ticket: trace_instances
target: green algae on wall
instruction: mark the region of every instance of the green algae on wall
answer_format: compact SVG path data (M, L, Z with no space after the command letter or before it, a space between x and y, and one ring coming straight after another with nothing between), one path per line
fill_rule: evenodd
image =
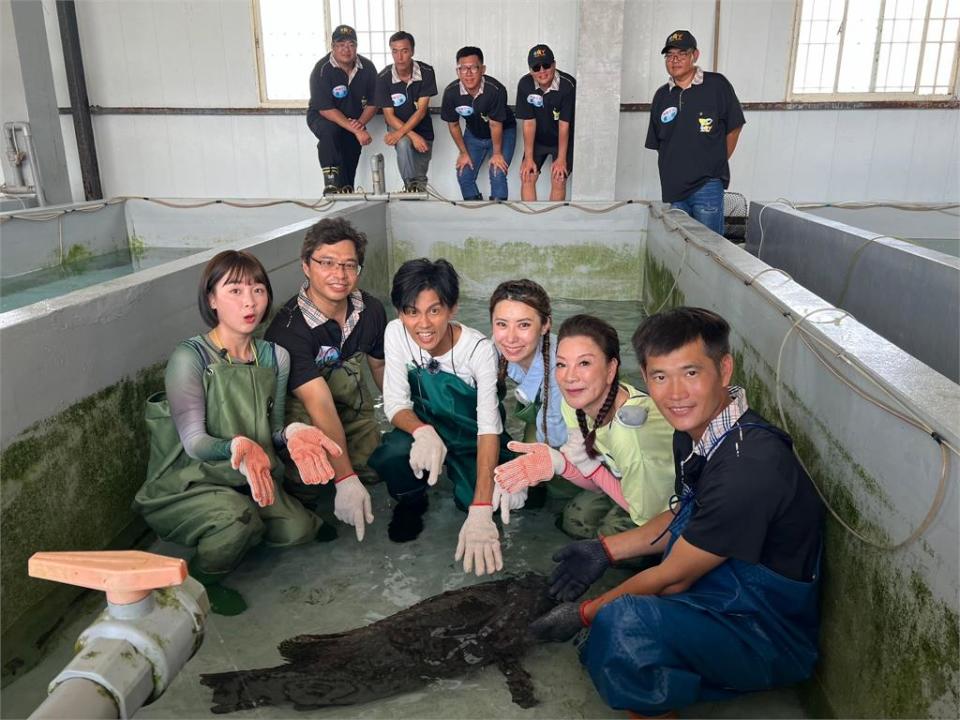
M647 309L650 314L663 310L685 305L685 294L680 290L674 272L658 261L657 261L648 250L644 252L644 279L642 299Z
M960 676L960 623L956 609L934 598L926 581L916 570L907 574L896 565L896 555L864 545L829 516L826 522L822 593L821 655L813 680L804 687L805 702L818 716L828 713L840 717L957 717L960 710L957 681ZM786 388L791 406L803 414L803 421L785 410L786 420L796 447L812 477L840 517L860 533L880 543L890 543L889 534L868 516L878 509L891 509L891 503L875 478L856 462L793 392ZM780 424L773 387L765 378L774 378L774 370L746 342L735 356L734 382L745 387L750 405L772 422ZM828 449L826 458L808 435L798 429L813 424ZM873 505L869 511L851 488Z
M638 298L643 281L643 272L638 243L616 244L586 241L574 244L539 245L518 241L488 239L480 237L467 237L460 245L441 240L430 247L429 257L444 258L451 262L461 276L461 289L465 294L484 295L502 281L511 278L527 277L541 282L552 296L568 299L604 299L617 300ZM419 256L409 241L395 240L392 247L394 271L404 262Z
M146 396L162 388L163 364L157 364L85 399L22 432L0 455L0 518L4 550L0 559L0 592L3 676L26 669L37 652L37 638L56 623L64 609L79 591L27 576L27 559L36 551L99 550L128 541L144 528L129 506L145 475L149 449L143 410Z

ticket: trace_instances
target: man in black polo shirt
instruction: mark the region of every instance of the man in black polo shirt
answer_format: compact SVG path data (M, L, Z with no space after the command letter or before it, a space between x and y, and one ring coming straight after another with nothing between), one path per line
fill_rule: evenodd
M790 437L749 408L743 388L730 385L733 368L727 321L706 309L683 307L649 317L638 329L632 339L651 398L674 429L677 503L644 525L619 534L569 545L558 553L551 592L565 602L531 625L531 631L543 639L563 640L590 625L581 656L599 693L610 706L651 717L699 702L798 682L810 676L818 653L818 597L823 508L813 484L794 455ZM662 553L664 560L592 600L572 603L613 563L626 558Z
M687 30L678 30L669 35L663 48L669 80L655 92L645 146L658 151L658 164L663 200L680 209L719 234L723 233L723 192L729 186L730 176L728 161L734 152L741 129L745 122L740 104L730 82L722 74L702 71L696 64L699 54L695 38Z
M396 148L398 167L406 190L419 192L426 191L428 169L431 158L434 133L429 110L429 98L438 94L434 70L430 65L413 59L415 40L410 33L399 31L390 37L390 46L394 63L385 68L377 77L376 94L376 105L382 109L388 129L384 142Z
M386 316L382 303L357 287L368 239L343 218L326 218L315 224L306 234L301 251L302 269L306 279L299 293L281 307L264 336L288 350L291 362L288 389L294 396L287 401L288 417L320 427L344 449L342 456L330 459L336 474L335 514L339 519L356 527L358 539L363 538L364 522L372 522L369 497L359 478L368 483L377 481L377 475L366 463L381 438L374 416L374 401L362 372L364 360L378 388L382 388L385 361L383 344ZM303 485L288 464L287 489L306 504L317 500L318 487Z
M543 43L533 47L528 54L529 74L524 75L518 83L516 105L516 118L522 121L524 145L523 162L521 166L521 196L524 201L537 201L536 183L541 169L548 155L552 157L550 201L561 201L565 199L566 180L573 168L573 152L576 81L570 74L557 70L552 50Z
M366 123L376 114L377 108L374 99L377 71L370 60L357 54L357 32L350 26L340 25L332 33L332 50L316 64L310 76L310 100L307 113L307 124L318 139L318 155L324 178L324 194L345 191L352 192L362 146L371 143L371 137L366 129Z
M475 182L485 157L490 153L490 200L506 200L508 196L507 175L516 144L516 119L508 104L506 88L497 80L486 75L482 51L477 47L465 46L456 53L458 79L449 84L444 91L441 108L441 118L448 123L450 134L459 151L456 166L458 180L464 200L482 200L482 194ZM466 129L461 133L460 118L465 120Z

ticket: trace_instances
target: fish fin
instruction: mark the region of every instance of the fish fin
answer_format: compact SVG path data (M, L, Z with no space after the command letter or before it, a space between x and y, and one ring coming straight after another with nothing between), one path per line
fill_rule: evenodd
M519 659L512 657L500 657L497 665L505 677L513 702L523 708L535 707L538 703L535 694L531 675L521 665Z

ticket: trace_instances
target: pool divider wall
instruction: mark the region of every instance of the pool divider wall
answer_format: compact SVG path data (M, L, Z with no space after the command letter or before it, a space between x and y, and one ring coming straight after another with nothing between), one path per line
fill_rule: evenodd
M448 259L461 275L461 293L473 297L487 297L501 281L526 277L540 281L551 296L574 300L611 300L638 299L643 285L642 253L648 210L645 204L624 205L605 212L608 203L578 203L594 211L590 212L572 206L562 207L540 203L523 204L530 210L554 209L536 214L517 211L506 205L469 206L429 203L429 222L424 222L424 209L421 203L392 202L387 209L391 248L390 268L393 272L406 260L423 257Z
M225 247L252 251L268 269L277 306L296 293L303 277L299 257L303 236L315 218L241 240L39 304L0 315L0 345L3 349L2 418L3 445L0 454L0 524L3 528L3 552L0 561L0 591L3 682L26 671L38 659L46 638L62 619L65 608L80 594L80 590L26 577L27 558L36 551L93 550L129 546L146 528L130 509L130 502L145 477L148 444L143 417L144 399L162 388L163 364L178 341L205 330L197 309L196 292L202 266ZM367 289L380 294L386 289L386 248L385 211L382 202L341 209L370 238L369 259L361 281Z
M946 497L933 524L917 542L891 553L862 544L830 517L827 521L823 574L821 656L814 680L803 689L811 711L843 717L956 717L960 708L960 630L958 626L958 553L960 549L958 459L951 456ZM789 431L814 480L846 523L880 544L902 541L922 522L936 494L941 466L939 446L929 435L905 424L854 394L819 363L793 332L784 351L781 393ZM732 323L737 382L746 385L749 403L774 424L781 424L776 403L776 364L781 344L796 319L816 309L832 307L778 271L758 275L767 265L686 217L655 206L648 226L645 262L652 309L662 304L675 284L668 307L676 301L715 309ZM841 352L862 362L871 376L956 447L960 434L955 409L960 401L960 388L852 319L833 322L840 312L834 311L813 314L804 326L827 345L829 357ZM878 391L838 361L833 363L847 380L875 395ZM777 297L775 306L726 268L734 269Z
M755 254L759 251L764 262L784 270L799 283L828 302L848 310L862 323L956 383L960 378L960 259L891 237L878 237L878 233L793 209L784 205L752 202L750 206L747 250Z
M100 203L85 203L67 206L52 206L26 211L21 210L2 214L5 218L0 225L0 257L2 261L0 280L10 279L30 272L63 264L78 264L89 258L128 248L123 202L104 206ZM25 219L30 216L49 219ZM68 207L71 211L60 213Z

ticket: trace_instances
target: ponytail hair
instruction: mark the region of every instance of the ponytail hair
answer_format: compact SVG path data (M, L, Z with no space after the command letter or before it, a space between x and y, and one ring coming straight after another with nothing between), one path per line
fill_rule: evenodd
M579 314L569 318L562 323L558 332L558 342L565 338L581 336L591 339L602 351L608 362L616 361L617 369L607 395L594 421L592 428L588 429L586 413L582 409L575 410L578 424L585 441L586 450L589 457L594 458L599 455L594 446L597 428L603 425L615 402L619 389L619 372L621 364L619 339L616 330L604 320L591 315Z
M497 286L490 298L489 311L492 320L496 305L501 301L508 300L522 303L530 307L536 312L544 325L550 322L552 315L549 296L542 286L529 279L508 280ZM549 440L547 418L550 397L549 384L551 376L550 355L550 336L549 331L543 334L541 344L544 372L541 390L542 430L545 442ZM497 380L497 391L502 395L505 391L505 381L508 362L504 356L500 355Z

